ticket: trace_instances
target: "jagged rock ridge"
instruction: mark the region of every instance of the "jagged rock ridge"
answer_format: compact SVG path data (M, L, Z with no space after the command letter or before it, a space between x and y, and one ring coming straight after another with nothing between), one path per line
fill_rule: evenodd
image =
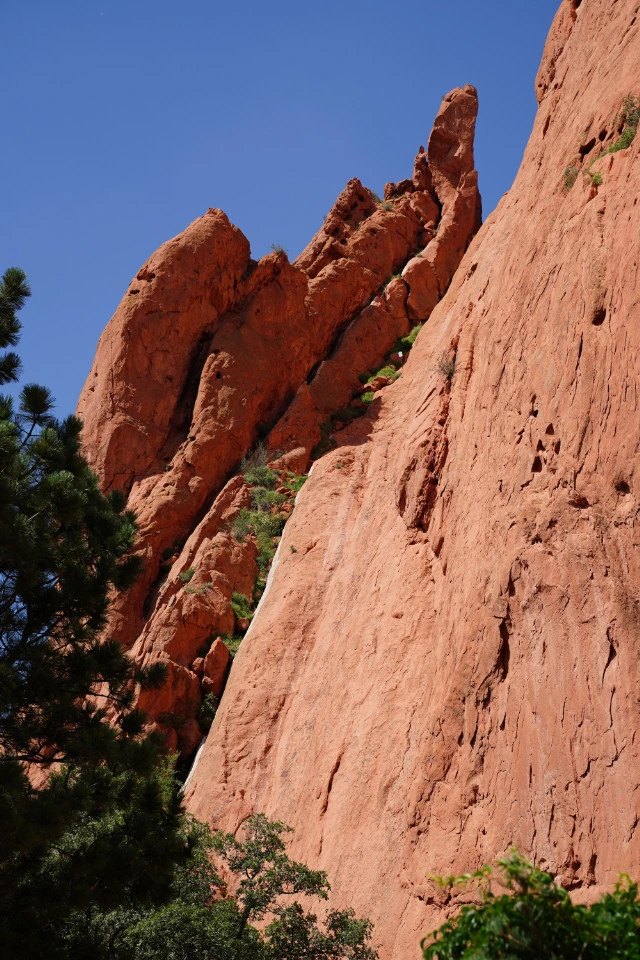
M304 471L328 417L363 391L359 375L379 363L397 340L427 318L448 287L460 259L481 222L480 197L473 162L473 139L478 100L474 88L454 90L443 102L427 150L416 157L412 179L388 185L382 202L356 179L347 184L317 235L293 264L278 250L257 263L251 259L248 241L220 210L211 210L180 235L162 246L139 271L102 337L77 409L85 424L85 449L106 490L116 487L129 492L129 505L137 512L145 574L132 590L114 602L109 631L143 661L160 657L169 665L169 681L160 693L144 693L140 705L165 727L170 744L188 755L202 736L197 710L204 691L219 689L220 660L211 677L205 655L216 635L232 634L237 621L230 603L234 592L250 597L257 573L255 547L250 538L242 544L230 532L231 521L251 502L251 491L235 473L242 458L262 436L282 470ZM377 400L365 420L373 423Z

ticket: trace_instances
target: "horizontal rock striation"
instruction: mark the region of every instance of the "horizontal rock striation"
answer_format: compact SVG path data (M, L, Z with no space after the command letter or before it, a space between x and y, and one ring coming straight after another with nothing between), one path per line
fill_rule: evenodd
M363 389L357 375L382 362L386 351L418 321L424 322L448 286L454 271L482 218L473 160L473 135L478 104L475 89L467 87L453 91L443 102L428 149L417 156L412 180L388 187L389 198L381 201L355 178L347 184L317 235L293 264L278 250L256 262L251 259L248 241L220 210L211 210L174 239L163 245L140 270L103 334L77 409L85 424L85 450L105 489L123 488L138 519L144 574L128 594L114 599L109 629L141 661L160 658L168 662L169 680L161 691L143 694L140 704L165 727L170 744L188 755L201 737L197 708L207 687L200 664L216 636L233 633L238 622L229 603L236 592L251 597L257 573L255 545L251 538L241 544L229 531L234 518L251 504L251 490L234 472L259 439L267 437L272 459L280 457L280 483L286 479L286 467L305 471L324 420Z
M231 830L252 810L264 811L294 826L293 854L331 875L333 905L351 904L374 921L382 958L418 957L420 939L456 907L426 876L470 871L514 844L583 899L613 884L620 871L639 872L640 554L638 548L640 327L637 322L640 245L640 139L631 137L640 58L640 22L636 0L563 0L549 37L537 81L539 112L516 182L473 241L441 302L432 304L432 275L454 271L447 249L405 264L373 314L433 310L397 383L379 393L368 414L337 435L338 448L317 461L285 531L272 581L232 669L222 704L186 790L191 812ZM447 156L436 175L429 156L430 184L441 207L439 237L474 177L448 133L449 115L457 121L465 97L458 93L443 110L429 149ZM321 408L320 369L297 396L300 418ZM365 308L333 352L355 353ZM317 262L326 245L314 242L302 261ZM401 204L414 197L404 181Z

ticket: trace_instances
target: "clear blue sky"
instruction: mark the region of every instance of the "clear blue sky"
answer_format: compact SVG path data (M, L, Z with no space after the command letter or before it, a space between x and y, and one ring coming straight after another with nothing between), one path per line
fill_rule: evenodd
M476 152L485 217L513 182L535 114L534 79L544 42L559 0L418 0L314 0L233 3L203 0L0 0L0 28L3 38L0 72L5 130L1 154L0 271L13 264L28 272L34 294L21 316L25 327L20 347L26 379L52 388L60 417L73 409L101 332L135 272L154 249L212 206L221 206L249 238L255 258L281 243L293 258L309 240L346 181L355 175L380 194L384 183L410 175L414 153L426 140L443 94L469 81L479 89L480 104Z

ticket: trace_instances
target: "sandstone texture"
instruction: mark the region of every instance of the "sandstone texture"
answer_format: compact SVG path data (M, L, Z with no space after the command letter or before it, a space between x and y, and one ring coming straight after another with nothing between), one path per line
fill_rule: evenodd
M584 899L612 886L620 871L640 874L640 702L640 554L638 550L640 357L638 262L640 255L640 138L611 153L625 129L623 100L639 94L640 22L636 0L563 0L550 33L536 85L540 109L516 182L456 264L466 245L463 223L474 222L475 182L469 150L471 87L446 97L426 154L419 154L413 178L384 191L393 209L374 211L356 249L350 224L366 211L367 198L353 181L295 269L307 272L305 310L318 323L324 298L333 333L343 324L342 339L312 375L304 377L273 436L303 457L329 390L334 403L348 394L368 325L385 344L386 316L428 319L397 381L378 391L366 415L335 435L337 448L317 461L287 524L265 595L232 667L220 708L186 788L189 810L216 826L234 830L252 809L293 825L292 855L329 872L334 906L350 905L373 920L382 959L419 957L419 941L457 906L427 880L429 874L465 873L515 845ZM374 299L363 290L369 272L402 275ZM340 372L324 373L343 350ZM422 257L406 257L412 245L424 244ZM335 301L344 284L346 309L341 313Z
M452 91L443 102L428 149L415 159L413 178L388 187L383 202L355 178L348 183L313 240L293 263L278 249L258 262L251 259L248 241L220 210L211 210L162 247L141 268L103 334L77 409L85 424L85 451L105 490L123 489L138 520L144 575L126 595L114 598L108 634L128 647L136 661L164 660L169 678L161 690L141 693L140 706L165 730L168 743L185 757L193 752L203 732L200 705L205 694L219 699L229 669L221 648L248 628L250 616L236 616L231 605L235 593L251 600L258 575L256 537L236 537L231 529L235 518L252 506L252 488L237 471L260 439L278 465L282 502L271 510L285 520L292 511L294 496L289 474L303 474L320 438L349 422L351 414L330 420L353 401L365 413L360 376L383 364L386 353L419 322L427 321L482 220L473 156L473 134L477 110L477 92L470 86ZM378 392L391 378L377 379Z

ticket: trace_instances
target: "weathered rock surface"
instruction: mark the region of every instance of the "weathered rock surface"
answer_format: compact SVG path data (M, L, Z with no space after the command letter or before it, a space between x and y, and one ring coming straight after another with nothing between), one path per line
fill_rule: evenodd
M619 136L621 100L639 91L640 29L636 0L564 0L551 30L537 82L539 110L518 178L470 246L447 293L420 334L399 381L377 393L369 414L338 434L339 449L318 460L287 526L268 592L235 661L218 714L189 784L186 798L193 814L231 830L253 809L281 819L294 826L293 855L330 873L335 905L350 904L374 920L382 958L419 957L419 940L453 908L425 879L429 873L466 872L515 845L584 898L613 883L621 870L639 876L640 684L640 553L638 549L640 328L637 323L640 244L640 137L627 149L595 159ZM465 190L450 195L451 176L466 185L473 176L439 128L432 149L447 161L430 174L445 219ZM446 252L404 270L418 314L423 308L409 279L452 270ZM298 395L307 412L316 406L311 381ZM562 171L574 164L577 182L565 190ZM326 243L303 255L316 263Z
M480 201L473 166L473 131L477 109L476 91L469 86L449 94L435 124L442 132L451 123L448 152L417 156L413 177L382 203L356 179L349 182L309 247L291 264L282 250L253 262L247 241L220 210L212 210L158 250L140 270L103 335L77 410L85 422L85 450L105 489L124 488L138 519L144 574L130 592L114 600L108 632L130 648L136 660L163 659L169 666L169 681L162 690L144 692L140 705L166 729L170 744L187 754L197 743L195 720L201 696L217 686L200 662L217 634L231 634L239 624L229 605L234 591L250 597L257 574L255 545L237 543L228 529L236 514L250 503L250 492L240 477L232 477L242 458L271 427L271 456L280 456L283 469L304 470L320 433L319 423L362 390L358 375L377 362L412 325L408 281L396 277L414 255L423 248L430 263L440 263L450 221L457 231L439 274L438 300L480 221ZM412 293L421 303L420 279ZM441 181L448 192L439 199Z

